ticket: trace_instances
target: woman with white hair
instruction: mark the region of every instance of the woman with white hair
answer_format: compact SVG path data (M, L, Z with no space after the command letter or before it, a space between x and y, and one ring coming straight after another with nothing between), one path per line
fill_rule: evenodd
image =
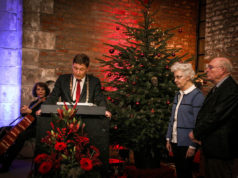
M197 145L190 140L189 134L193 129L195 125L197 114L201 107L204 100L204 96L198 88L196 88L192 81L194 77L195 73L190 63L180 63L176 62L171 68L171 70L174 74L174 80L177 86L180 90L176 93L173 104L171 117L166 137L167 142L166 147L169 152L173 152L175 162L177 177L180 178L192 178L192 163L196 148Z

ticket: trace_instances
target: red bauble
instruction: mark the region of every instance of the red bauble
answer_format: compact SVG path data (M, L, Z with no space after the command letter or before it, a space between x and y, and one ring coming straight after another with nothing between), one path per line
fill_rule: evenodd
M173 58L175 55L175 53L172 53Z
M143 57L144 57L144 53L141 53L140 56Z
M102 89L104 92L105 88L106 87L101 87L101 91Z
M117 130L118 128L118 126L116 125L114 125L114 129Z
M136 105L139 105L141 103L137 102L136 101Z
M159 57L162 55L159 53L156 55Z
M144 3L147 4L148 4L149 0L144 0Z
M114 53L115 50L113 49L109 49L109 53L112 53L110 54Z
M132 81L132 85L136 85L136 84L135 80L133 83Z
M169 99L166 103L168 106L170 103Z
M116 30L120 30L120 27L118 26L116 26Z
M179 28L178 31L180 33L182 33L182 28Z
M154 113L155 112L153 108L151 111L151 113Z
M109 100L111 100L111 97L109 96L106 98Z
M167 69L169 69L169 66L167 65L164 67Z
M143 63L142 65L141 63L140 67L144 67Z

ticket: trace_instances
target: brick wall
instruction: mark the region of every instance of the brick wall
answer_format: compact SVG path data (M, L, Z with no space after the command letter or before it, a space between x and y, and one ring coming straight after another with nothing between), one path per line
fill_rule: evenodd
M209 60L214 57L221 56L229 57L232 61L234 66L234 70L232 74L234 78L238 81L238 58L237 60L238 52L238 0L207 0L206 9L206 22L205 53L205 59Z
M71 72L71 68L72 58L78 53L85 53L89 55L91 59L90 72L95 74L103 80L103 75L100 71L99 65L95 58L102 58L102 54L108 54L108 47L102 44L105 43L115 44L119 42L122 44L125 38L122 33L123 29L114 22L120 22L128 24L135 24L142 18L138 15L142 8L136 0L90 0L86 1L82 0L24 0L23 23L23 62L22 85L22 104L29 103L31 99L30 92L35 82L40 81L55 80L59 74ZM175 37L169 41L169 47L179 47L183 48L180 54L188 52L191 55L196 55L196 32L198 0L156 0L153 5L153 10L158 10L158 14L155 17L155 24L165 29L176 26L183 25L182 32L174 31Z

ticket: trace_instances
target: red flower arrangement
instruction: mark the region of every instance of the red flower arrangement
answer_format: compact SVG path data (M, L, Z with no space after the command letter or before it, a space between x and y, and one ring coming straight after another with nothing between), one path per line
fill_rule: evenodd
M80 119L75 117L76 111L76 104L73 108L69 108L65 104L62 109L57 109L58 114L55 120L55 123L51 122L52 130L48 131L47 130L47 134L41 141L44 145L46 149L46 153L42 153L36 156L34 160L35 166L35 177L63 177L78 177L81 175L93 170L93 168L102 164L98 158L100 154L99 150L94 146L90 144L90 140L83 132L85 125Z

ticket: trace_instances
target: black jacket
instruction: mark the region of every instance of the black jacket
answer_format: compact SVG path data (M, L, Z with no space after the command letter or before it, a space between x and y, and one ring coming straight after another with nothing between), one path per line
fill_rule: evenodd
M53 90L48 98L44 104L56 104L57 101L58 103L58 101L61 96L61 101L70 102L74 102L72 98L71 92L72 82L72 74L63 74L65 75L60 75L56 82ZM106 106L106 103L105 98L101 90L101 84L99 79L91 75L86 75L86 80L85 80L82 92L80 96L80 98L79 102L84 102L86 101L87 89L87 80L89 80L89 98L88 102L91 103L97 104L99 106Z
M206 157L212 158L225 159L238 158L238 96L238 86L236 82L231 78L233 77L228 77L216 90L214 93L210 91L207 96L198 114L194 130L194 134L195 138L202 141L202 146L203 152Z

